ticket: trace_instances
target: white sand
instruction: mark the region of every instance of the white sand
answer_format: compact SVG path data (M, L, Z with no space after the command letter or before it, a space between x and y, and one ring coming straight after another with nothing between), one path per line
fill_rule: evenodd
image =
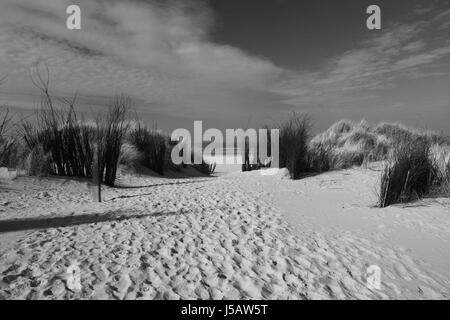
M219 178L161 178L124 175L119 179L123 188L103 188L104 203L93 203L90 190L85 182L54 178L49 179L21 178L14 180L0 180L0 297L8 298L57 299L67 298L100 299L199 299L325 299L450 298L450 201L446 199L430 199L403 206L380 209L374 208L377 172L363 169L351 169L293 181L278 176L262 176L257 172L221 174ZM381 290L369 290L366 285L365 274L367 266L376 264L382 269ZM81 292L72 292L67 286L66 268L75 262L81 269Z

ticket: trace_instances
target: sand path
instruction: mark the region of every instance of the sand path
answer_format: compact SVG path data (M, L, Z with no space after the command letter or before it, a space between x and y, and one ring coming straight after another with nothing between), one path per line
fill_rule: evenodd
M391 229L405 221L410 226L436 233L434 240L449 250L448 214L443 216L444 209L433 203L435 218L421 220L423 208L415 208L410 215L407 208L394 208L395 219L387 218L392 212L369 208L363 192L348 190L353 199L343 199L344 208L340 207L340 196L333 198L319 197L319 191L332 197L334 183L325 175L294 182L275 176L262 177L258 172L228 174L217 178L172 179L124 175L120 180L121 188L104 188L104 203L92 203L90 191L86 183L61 179L46 179L22 178L0 185L0 296L5 298L54 299L70 298L101 299L305 299L449 298L448 256L441 265L405 247L390 245ZM378 264L382 269L382 289L372 290L366 287L365 272L369 264ZM81 291L70 290L67 285L67 269L72 264L80 267ZM369 183L373 176L363 171L349 172L348 177L362 175ZM360 211L369 216L352 224L350 219ZM377 235L362 228L377 228L386 220Z
M405 298L410 299L450 298L450 199L441 198L426 199L405 205L397 205L382 209L374 207L377 201L376 186L378 185L379 173L376 166L370 169L352 169L326 173L296 181L286 179L286 173L282 172L276 177L260 177L254 180L247 178L241 179L241 186L255 196L264 197L282 211L293 232L304 244L308 243L313 246L320 262L318 266L333 273L334 281L337 280L346 297L353 297L345 288L343 281L349 274L358 281L364 282L364 276L368 266L375 265L381 268L381 289L376 291L380 298ZM252 172L246 175L256 175Z

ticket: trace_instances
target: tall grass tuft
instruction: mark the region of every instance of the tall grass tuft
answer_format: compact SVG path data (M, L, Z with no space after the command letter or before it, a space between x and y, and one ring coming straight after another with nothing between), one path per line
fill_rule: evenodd
M29 151L26 161L26 168L30 175L40 175L47 174L63 176L93 178L94 152L97 160L94 167L98 170L101 181L108 185L113 186L117 175L117 168L123 139L127 131L127 124L126 117L129 105L129 99L122 95L115 97L106 114L98 115L94 125L88 123L79 118L75 110L76 95L71 99L55 99L51 94L49 88L50 77L48 68L46 76L37 70L37 75L32 78L32 82L41 92L42 96L40 109L36 113L36 121L22 120L20 124L20 132L26 147Z
M29 175L34 176L44 176L52 174L52 165L51 154L45 151L41 143L32 148L24 160L24 166L27 170Z
M107 185L114 186L116 178L119 159L121 152L121 147L128 130L129 126L127 119L127 114L129 109L130 99L123 95L119 95L114 98L111 105L109 107L106 117L101 116L97 116L96 123L97 147L99 162L99 171L103 182Z
M442 187L441 189L445 196L450 197L450 161L448 161L446 166L446 170L444 172L442 179L443 179L442 183Z
M135 127L129 131L129 140L132 145L136 147L138 151L142 154L141 163L144 166L152 170L161 175L164 175L166 161L167 137L158 131L155 126L151 128L142 124L138 121Z
M51 159L51 165L47 173L62 176L92 177L91 166L93 153L91 143L95 132L93 129L79 121L73 107L72 102L66 110L56 110L51 103L46 103L37 113L37 121L34 123L27 121L22 121L21 128L23 138L29 150L36 155L43 153Z
M393 148L392 158L386 163L381 179L381 183L379 197L379 207L385 207L397 203L404 203L423 196L427 194L435 181L436 177L436 169L430 155L430 142L425 138L419 137L417 138L408 138L395 144Z
M204 161L202 161L202 164L193 164L193 167L198 171L206 175L212 175L215 171L216 167L216 163L208 163Z
M10 114L9 109L4 107L0 107L0 167L16 167L20 160L21 154L21 149L18 140L10 133L14 126L13 122L13 118Z
M124 165L134 169L138 169L142 162L144 157L142 153L133 145L128 142L124 142L126 143L123 143L120 150L119 163L120 165Z
M4 107L0 107L0 137L2 140L5 136L9 128L10 128L11 118L10 114L9 109L8 109Z
M138 122L136 127L131 128L131 124L128 119L130 99L123 95L116 96L112 101L107 112L96 115L94 124L80 119L75 111L76 95L73 99L55 98L49 91L50 75L48 68L44 74L37 68L37 73L31 77L32 82L41 92L41 106L36 112L36 119L22 119L17 126L20 143L13 139L6 139L5 133L11 121L7 110L0 109L0 166L21 163L23 168L31 175L55 175L72 177L93 178L94 173L99 180L109 186L114 186L119 164L124 164L136 167L142 165L162 175L166 169L180 169L170 161L171 144L168 137L159 132L155 127L150 128ZM207 174L212 174L216 166L204 163L193 166L198 170Z
M309 147L307 156L308 166L308 170L314 172L320 173L325 172L331 170L336 167L335 163L336 159L332 151L330 146L322 144L317 144L313 147Z
M437 174L435 185L433 187L433 193L438 196L443 196L450 197L450 145L446 144L441 145L437 144L433 144L431 148L431 156L435 166Z
M291 179L299 179L303 173L308 171L308 164L307 153L309 133L311 126L311 121L308 115L302 114L292 113L287 121L280 126L279 149L279 153L280 167L284 167L288 169Z
M74 108L76 100L76 95L71 99L59 99L58 101L64 108L57 108L55 99L50 93L49 87L50 79L50 75L47 67L46 77L37 69L37 75L31 79L35 86L40 90L42 95L41 102L41 107L37 112L37 117L36 122L32 122L24 120L21 122L20 127L23 139L30 153L31 158L41 155L45 160L49 159L50 165L45 167L46 173L64 176L91 177L92 150L91 143L93 138L94 130L90 127L85 125L78 118ZM40 166L35 166L30 171L34 173ZM38 161L39 159L28 161L29 165Z

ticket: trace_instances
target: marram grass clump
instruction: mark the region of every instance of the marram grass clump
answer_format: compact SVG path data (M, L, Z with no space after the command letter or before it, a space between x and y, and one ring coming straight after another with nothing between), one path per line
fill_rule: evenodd
M379 207L385 207L397 203L405 203L420 198L429 193L437 178L437 171L434 163L430 155L430 142L424 138L411 138L398 143L394 145L392 157L386 163L381 179L379 198Z

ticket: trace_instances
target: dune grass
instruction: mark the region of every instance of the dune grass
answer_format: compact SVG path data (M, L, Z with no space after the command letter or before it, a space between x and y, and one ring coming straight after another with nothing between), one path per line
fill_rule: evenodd
M27 147L31 152L27 163L38 163L40 159L51 162L41 168L47 169L39 174L51 174L63 176L91 177L92 149L92 142L95 132L92 128L85 126L77 120L76 112L71 108L65 111L52 108L42 109L37 112L37 121L21 121L21 127L22 135ZM31 168L31 172L36 172L36 168ZM35 155L39 159L32 159Z
M138 148L126 141L121 146L119 158L119 165L122 165L127 166L134 170L138 170L141 165L143 161L144 156L138 149Z
M129 128L129 124L127 120L127 114L129 110L130 101L128 97L121 95L115 97L112 102L105 117L104 115L97 116L96 125L97 148L99 163L99 171L103 182L107 185L114 186L116 178L120 154L122 145Z
M108 185L113 186L116 178L118 161L123 138L127 131L126 117L129 106L129 100L123 95L117 96L112 100L107 112L97 115L95 124L89 123L80 118L75 110L76 95L71 99L57 99L51 95L49 88L50 78L48 68L46 77L38 71L36 77L31 80L41 92L41 105L35 114L37 119L29 120L21 120L20 125L20 133L27 150L29 151L25 162L26 169L30 175L44 175L48 174L62 176L89 178L93 177L94 155L99 160L95 164L101 181Z
M113 99L106 113L98 114L94 124L79 119L73 108L57 110L49 109L43 109L36 111L37 121L21 121L20 126L20 131L28 151L24 161L24 168L31 175L52 175L93 178L94 153L97 157L99 162L98 168L101 181L107 185L114 186L118 168L120 164L136 169L144 167L162 175L168 170L180 170L181 166L177 166L172 163L170 157L171 145L167 136L158 131L155 127L151 128L144 124L129 121L127 117L129 100L123 96L118 96ZM192 165L196 170L208 175L214 173L215 165L204 162L200 164Z
M437 174L435 166L430 156L430 142L426 139L422 137L416 138L410 138L404 137L405 140L399 142L394 145L392 157L386 163L381 179L379 198L379 207L385 207L397 203L405 203L415 199L420 198L427 194L435 181Z
M50 74L48 68L45 76L37 70L37 75L31 79L36 88L40 90L41 94L41 103L40 107L36 112L36 121L22 120L20 124L21 134L26 146L30 151L27 163L30 165L38 164L41 160L42 163L37 167L28 168L30 172L37 173L37 169L46 169L41 174L51 174L63 176L92 177L92 164L93 150L92 145L95 133L95 129L85 125L79 120L74 108L76 101L76 95L71 99L56 99L51 95L49 87L50 79ZM34 160L33 157L39 157Z
M288 120L280 125L279 150L279 157L280 167L284 167L288 169L291 178L296 179L300 178L302 174L308 171L308 143L311 126L311 120L309 116L305 114L292 113L288 119Z
M94 121L86 121L75 112L76 95L71 99L57 98L52 95L49 88L50 74L47 67L45 74L36 69L36 74L31 78L32 82L41 93L41 103L40 108L36 110L34 118L23 119L17 124L16 139L6 139L5 133L11 121L11 117L6 109L0 109L0 160L2 166L15 166L25 170L31 175L54 175L71 177L92 178L94 172L98 173L100 180L107 185L114 186L119 165L144 166L162 175L166 170L175 168L170 163L170 144L167 137L154 128L150 128L141 122L134 123L129 120L130 99L124 95L117 95L111 101L106 112L101 112L94 116ZM210 174L214 171L214 166L204 163L194 167L199 171Z
M376 161L383 161L385 165L381 179L378 206L383 207L396 203L407 202L431 194L449 196L450 182L450 147L449 138L430 131L418 129L411 129L399 123L382 123L372 128L365 120L358 122L343 119L335 123L327 130L309 139L310 122L308 116L292 114L288 121L280 126L280 167L286 167L290 174L291 178L296 179L308 172L318 173L328 171L363 165Z
M20 150L18 146L17 140L12 136L11 131L14 126L13 119L8 108L4 107L0 107L0 166L10 167L16 162L20 156Z
M336 169L344 169L356 165L358 166L368 162L382 160L387 158L390 147L388 139L384 136L378 134L363 120L358 123L348 120L340 120L324 132L314 137L309 144L309 160L310 170L316 172L321 172Z
M442 185L441 190L446 197L450 197L450 161L448 161L445 170L443 171L442 178Z
M114 186L119 163L135 168L143 166L161 175L168 170L179 170L187 164L175 165L169 160L174 143L154 126L150 127L139 121L131 122L128 118L130 99L123 95L115 96L106 113L98 114L94 124L84 121L75 111L76 95L71 99L55 99L49 92L49 72L46 78L39 73L32 81L42 94L41 106L34 121L22 120L18 126L18 138L13 138L5 133L11 128L11 117L7 109L0 107L0 165L26 168L30 175L54 175L92 178L94 158L98 159L98 169L101 181L108 185ZM450 186L450 146L450 139L433 132L408 128L398 123L381 123L373 128L363 121L340 120L325 131L310 139L311 119L307 114L291 113L287 120L279 124L279 166L287 168L292 179L297 179L310 172L321 172L363 165L370 162L382 160L386 162L380 186L379 206L383 207L398 202L406 202L429 193L433 189L449 196ZM196 170L209 175L215 171L215 164L203 163L192 165ZM261 168L258 158L258 165L250 165L247 160L243 165L243 171ZM250 156L245 147L246 159ZM270 129L267 125L268 132L270 137Z
M206 175L212 175L215 171L216 167L216 163L208 163L203 160L202 163L203 164L194 164L193 167L198 171Z
M434 165L436 169L436 179L435 184L432 191L435 194L450 197L450 144L436 144L436 143L431 146L431 155Z
M158 130L155 124L151 127L138 121L132 123L125 142L122 146L120 162L130 167L138 168L140 166L147 168L163 176L168 170L179 171L183 168L190 166L203 174L210 175L214 173L216 165L213 163L211 164L204 161L200 164L193 164L189 165L185 164L176 165L171 162L171 152L176 143L172 142L169 137ZM192 164L194 161L194 156L192 153Z
M310 172L321 172L363 165L375 161L384 161L385 165L381 178L378 205L384 207L396 203L407 202L434 193L448 195L449 175L449 138L431 131L409 128L399 123L381 123L374 127L369 126L364 120L358 123L350 120L342 120L337 122L324 132L311 139L308 146L308 161Z
M20 143L15 134L17 128L16 124L17 120L15 116L11 113L9 108L5 106L0 106L0 167L16 168L18 164L23 156L24 151ZM2 77L4 78L0 78L0 86L6 78L7 77Z
M127 139L131 145L133 145L140 154L137 160L138 163L152 170L161 175L163 175L166 167L165 163L166 161L167 137L165 136L157 130L156 125L150 128L138 121L130 131Z
M22 121L20 125L23 139L30 152L25 162L26 168L31 175L43 175L48 174L62 176L92 178L94 153L97 152L99 157L99 169L101 181L108 185L114 185L119 157L123 138L127 131L126 114L128 106L126 98L119 96L114 98L106 114L97 115L95 126L79 119L74 107L74 103L69 104L66 108L56 109L52 103L46 103L36 113L37 121Z

